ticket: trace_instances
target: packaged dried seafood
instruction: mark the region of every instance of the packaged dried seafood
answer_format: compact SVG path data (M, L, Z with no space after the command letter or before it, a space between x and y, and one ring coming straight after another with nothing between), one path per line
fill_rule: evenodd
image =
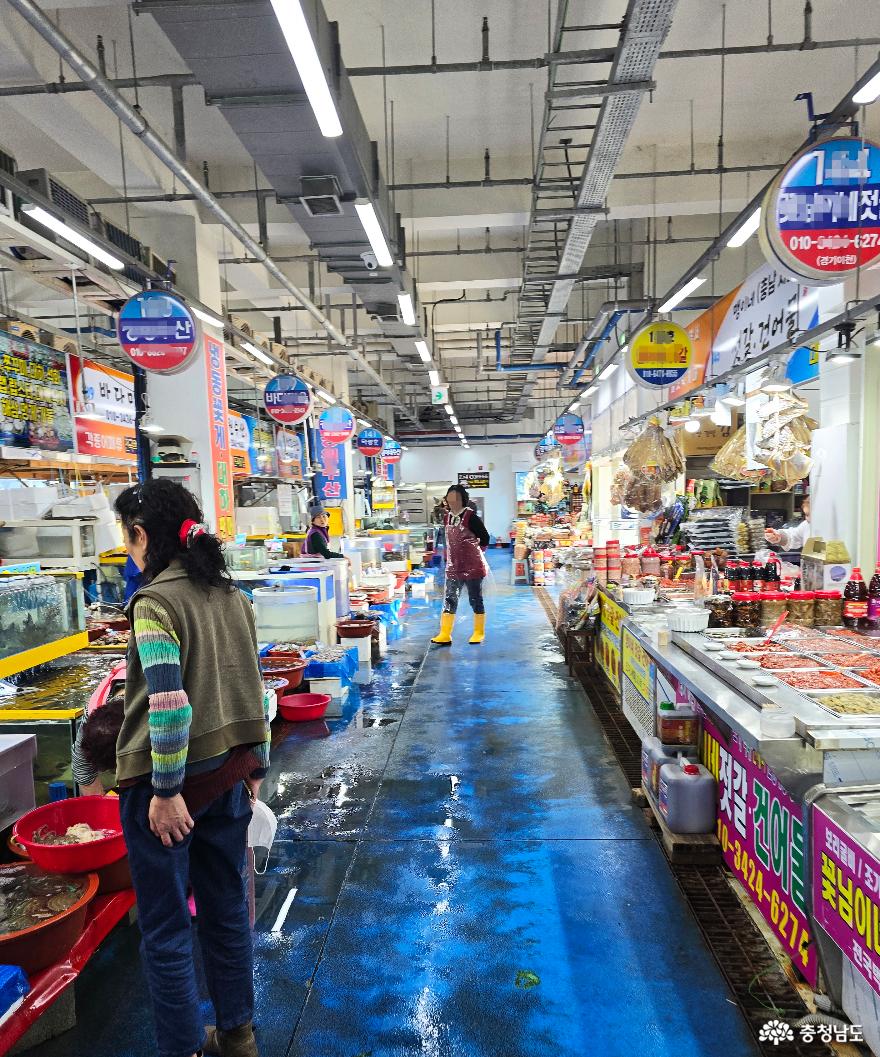
M684 461L677 441L670 438L656 421L651 421L633 442L624 455L624 461L633 473L648 478L655 478L670 483L685 471Z

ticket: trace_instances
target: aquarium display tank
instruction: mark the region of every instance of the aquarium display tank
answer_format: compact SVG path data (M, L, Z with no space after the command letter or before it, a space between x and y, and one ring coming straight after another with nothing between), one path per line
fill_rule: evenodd
M0 576L0 660L64 639L85 629L85 617L81 579L75 575L55 575L36 574Z

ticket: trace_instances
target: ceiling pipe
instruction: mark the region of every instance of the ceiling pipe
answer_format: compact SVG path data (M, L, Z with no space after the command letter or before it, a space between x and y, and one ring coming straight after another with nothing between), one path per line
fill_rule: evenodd
M502 365L501 361L502 351L502 336L500 330L496 330L494 335L496 352L495 373L515 373L524 374L545 371L551 371L562 372L568 367L566 363L550 363L515 365Z
M615 181L710 176L764 172L777 172L783 163L775 164L761 164L750 165L699 167L673 170L624 172L615 175ZM390 184L390 191L427 191L520 186L533 186L534 177L506 177L486 179L412 182ZM89 198L89 205L161 204L179 202L191 202L199 200L195 194L179 192L175 193L143 194ZM234 190L219 190L211 192L216 199L276 198L276 192L271 188L245 188ZM569 180L544 181L550 185L557 181L561 189L569 189ZM287 258L275 257L276 261L310 260L305 256ZM239 258L234 263L257 263L247 258ZM424 256L427 254L408 251L408 256Z
M143 89L153 87L167 87L180 89L184 87L200 85L194 74L188 73L175 73L140 77L118 78L107 82L117 89ZM8 86L0 86L0 98L12 98L37 95L55 95L87 92L91 90L89 85L83 82L73 82L60 81L38 84L31 84Z
M356 364L371 377L388 397L406 416L418 425L418 420L408 408L361 354L349 344L346 337L316 305L286 275L267 253L223 207L213 194L199 183L177 156L173 148L153 130L140 111L130 104L58 28L46 16L32 0L9 0L10 4L120 120L241 244L306 310L309 314Z
M393 66L371 66L347 68L348 77L408 76L442 74L503 72L513 70L534 70L562 64L609 63L614 59L614 49L604 48L576 52L550 53L541 57L483 62L479 61L427 64L408 64ZM660 52L659 60L676 60L737 55L759 55L809 51L841 49L880 45L880 38L854 38L822 41L804 40L795 42L688 49L673 49Z
M772 181L768 181L687 270L667 291L662 297L658 297L658 303L662 304L689 281L697 276L718 257L732 236L756 209L760 209ZM859 105L851 100L859 89L880 73L880 59L876 59L835 107L821 121L817 122L810 134L796 150L791 153L792 158L825 134L833 133L851 121L859 111Z

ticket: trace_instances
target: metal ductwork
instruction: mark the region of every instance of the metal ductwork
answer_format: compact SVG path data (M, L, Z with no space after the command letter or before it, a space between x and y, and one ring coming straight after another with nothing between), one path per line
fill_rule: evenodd
M396 217L389 216L390 195L381 174L376 143L370 140L340 56L335 23L329 23L319 2L303 5L336 105L344 135L328 139L320 131L270 2L266 0L244 0L214 4L190 0L142 0L136 8L150 12L205 89L206 103L218 107L282 203L286 205L323 263L354 291L368 313L377 318L387 338L418 337L417 328L403 325L398 318L397 293L409 289L398 261L403 255L403 234ZM368 200L373 204L395 260L393 267L377 269L372 249L354 207L355 200ZM411 340L401 351L414 355Z

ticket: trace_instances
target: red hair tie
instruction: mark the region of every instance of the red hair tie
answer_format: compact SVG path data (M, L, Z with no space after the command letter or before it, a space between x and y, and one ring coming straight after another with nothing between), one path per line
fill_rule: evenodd
M189 548L194 540L208 532L206 526L191 519L186 519L182 524L179 531L179 539L182 546Z

